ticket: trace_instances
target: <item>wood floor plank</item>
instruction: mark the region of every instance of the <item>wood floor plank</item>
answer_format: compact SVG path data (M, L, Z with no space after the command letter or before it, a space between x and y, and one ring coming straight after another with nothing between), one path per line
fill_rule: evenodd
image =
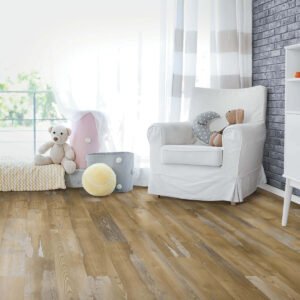
M14 193L9 194L13 197L6 195L4 197L8 203L8 207L6 213L1 214L1 218L4 222L2 222L3 228L0 245L0 289L1 295L7 295L7 299L23 299L24 295L25 277L26 250L28 237L26 231L26 221L28 206L25 193ZM14 286L19 289L16 290ZM9 200L13 199L13 201Z
M43 192L0 193L0 299L173 299L300 299L300 288L299 284L300 272L300 207L292 204L289 225L284 228L280 226L282 202L277 198L261 192L256 192L243 203L233 207L223 202L209 202L187 201L164 197L158 198L148 194L145 188L135 188L131 193L116 193L110 196L101 198L91 196L81 189Z
M50 210L50 222L54 228L51 232L51 237L55 260L55 268L57 275L57 282L59 293L59 297L63 299L94 299L90 288L87 274L82 260L83 254L82 250L79 244L69 216L66 203L61 206L61 199L64 195L60 195L53 198L54 204ZM55 204L57 197L59 202Z
M148 287L146 283L140 275L139 270L135 268L135 265L131 259L132 252L128 246L121 243L114 243L110 245L111 254L111 258L114 265L118 273L126 291L127 291L127 297L130 299L155 299L153 292Z
M146 239L151 246L149 247L155 250L155 253L159 254L159 257L164 264L170 268L170 270L173 274L174 279L177 280L177 285L182 285L186 292L184 293L189 293L192 298L194 293L201 295L206 294L205 298L211 298L212 293L221 295L225 300L227 294L229 299L230 298L226 291L218 282L214 280L213 276L209 277L215 284L216 289L211 291L209 295L207 293L207 289L198 284L192 284L192 280L188 280L189 276L188 270L183 276L183 271L182 264L180 265L176 263L176 259L173 260L171 266L168 262L168 259L180 257L185 257L190 258L188 251L175 236L177 236L175 232L171 234L171 229L166 223L164 227L156 220L164 220L165 215L161 216L153 215L152 219L153 227L149 225L146 221L141 222L146 226L148 234L143 236L148 238ZM198 270L202 270L204 266L200 264L197 269ZM141 223L138 216L135 220L137 224ZM150 216L148 216L148 220L151 222ZM208 275L210 273L205 270L204 271ZM199 277L202 271L199 271L198 273ZM149 209L153 214L154 210ZM202 281L205 282L202 277L200 277ZM134 198L132 202L136 201ZM165 231L168 230L169 234ZM123 210L125 209L123 205ZM194 261L195 267L196 265Z
M242 290L244 290L245 296L249 298L254 297L264 299L263 295L256 289L253 289L253 286L249 285L247 281L243 275L231 262L232 257L226 257L225 259L220 255L219 255L211 248L217 244L219 248L225 249L231 246L220 239L211 231L207 228L200 230L200 225L195 224L196 228L203 233L200 235L193 229L195 225L189 226L194 222L190 215L191 222L189 221L185 223L180 220L176 221L179 223L179 227L186 228L192 237L193 242L189 242L189 246L187 247L191 253L192 257L199 259L200 261L204 261L208 268L212 272L211 276L219 275L216 278L226 278L226 280L221 281L221 283L228 293L232 294L232 297L238 297ZM167 211L163 210L161 215L167 216ZM210 240L203 237L205 235L211 236ZM183 234L182 237L188 240L188 237ZM169 207L174 205L169 203L168 209L173 209ZM180 229L177 228L177 235ZM236 249L230 248L231 251ZM176 224L172 223L175 227ZM235 252L236 255L239 252Z
M276 279L274 280L268 280L264 279L254 276L248 276L247 278L270 299L274 300L287 299L297 299L299 298L299 294L298 294L290 288L287 286L281 283L280 282L278 286L278 281L275 277L271 277Z
M241 255L245 249L239 249L239 251L231 251L235 249L234 248L229 251L223 251L219 252L223 255L228 254L224 256L231 261L233 260L236 265L246 271L249 270L253 272L260 270L258 274L268 275L270 271L268 264L263 263L257 264L253 264L252 261L253 261L252 257ZM167 203L164 211L161 206L158 211L162 211L162 215L156 217L160 220L165 220L171 206L175 209L171 214L173 216L180 216L189 215L189 220L194 216L195 212L195 208L192 210L188 202L184 202L176 200L175 201L176 204L169 202L172 199L165 199L161 198L159 203ZM210 208L215 204L211 204L207 205L206 203L200 207L198 216L203 213L206 209L205 207ZM211 234L212 238L216 234L221 234L224 238L224 231L220 225L217 232ZM213 219L213 222L208 222L211 227L213 223L213 229L217 229ZM182 208L180 211L180 207L187 208L186 213L182 213ZM240 236L233 236L234 240L240 239L242 235ZM230 206L221 205L222 208L225 207L230 210ZM199 202L195 202L193 206L199 206ZM239 226L234 229L234 232L241 232L235 229L241 227ZM215 248L222 248L219 243ZM224 249L229 248L229 246L224 245ZM219 212L218 215L222 217L222 213ZM246 227L246 229L249 223L245 222ZM204 236L208 235L206 231L203 235ZM230 237L232 237L233 232L230 232ZM177 227L177 232L181 229ZM294 277L294 281L297 281L296 277ZM269 256L270 251L266 252ZM271 260L272 260L272 257L267 257ZM214 246L214 242L210 245ZM239 243L244 240L242 240L237 242ZM247 272L245 274L249 274L249 271ZM225 236L226 239L228 232ZM240 218L236 216L238 220ZM200 224L199 226L196 228L200 228ZM153 209L150 210L153 212ZM255 245L259 245L258 243ZM245 254L248 252L243 253ZM282 277L279 278L283 279ZM247 235L246 238L247 241Z
M54 257L49 237L50 233L48 213L46 199L44 198L42 193L32 193L28 199L28 208L26 230L28 235L26 249L25 280L24 295L24 299L40 299L42 294L43 298L51 299L58 299L57 288L54 266Z
M8 300L16 300L23 299L24 295L23 296L24 290L24 277L22 276L0 276L0 294L3 299Z
M126 299L126 294L124 288L111 260L105 238L102 231L99 231L90 214L88 209L89 205L85 206L84 203L78 193L73 191L68 191L68 207L71 217L72 215L71 221L80 246L83 253L83 261L93 295L97 299Z
M164 292L163 299L182 299L187 297L187 295L194 296L196 299L197 297L188 285L183 277L178 278L178 273L162 254L159 250L156 245L146 232L144 232L138 225L138 221L131 212L124 206L120 209L120 201L112 201L105 204L108 209L118 222L131 246L133 251L143 260L149 272L154 279L157 290L163 290ZM118 196L115 200L119 200Z
M219 216L220 214L220 209L212 206L208 209L214 215L213 219L215 223L220 224L234 233L236 237L238 237L243 244L250 261L255 262L256 268L250 266L249 270L259 270L264 276L280 270L278 276L284 281L291 285L299 292L299 286L298 281L295 276L299 276L295 266L290 265L290 259L297 264L299 264L299 256L294 256L294 254L289 248L285 247L285 251L282 251L282 255L278 255L277 249L278 245L278 241L271 238L271 237L261 234L261 231L247 223L246 226L239 222L240 217L237 218L232 212L226 213L227 207L226 209L222 208L223 217L222 215L223 222ZM243 262L246 260L240 260L236 263ZM243 253L240 251L239 255ZM245 223L244 219L242 223ZM286 259L287 254L288 258ZM230 229L230 227L234 229ZM239 230L235 229L239 228Z
M172 278L175 284L172 284L174 291L175 287L181 289L176 291L178 299L181 299L187 295L191 298L197 298L197 292L198 286L193 288L181 273L182 269L178 270L179 265L175 266L168 261L168 257L173 257L174 253L177 257L177 252L172 248L177 248L173 241L167 237L160 223L152 216L145 217L145 211L142 214L145 218L141 220L141 208L138 208L139 204L132 201L128 207L135 208L131 211L126 208L127 203L118 211L119 215L116 215L116 219L121 219L120 213L124 213L130 214L134 224L138 225L134 227L139 229L142 223L145 230L142 234L129 232L124 228L127 236L129 234L130 245L133 245L133 250L140 253L141 257L145 257L145 262L148 262L153 259L156 265L161 267L158 276L154 276L155 280L162 279L162 285L171 283L163 281L167 278ZM188 256L183 249L184 248L181 244L180 250ZM146 245L147 247L140 251L141 245ZM110 210L112 214L116 211L116 207ZM142 239L137 244L136 239ZM158 239L156 233L162 238ZM119 225L122 226L122 221ZM201 294L198 289L198 294Z

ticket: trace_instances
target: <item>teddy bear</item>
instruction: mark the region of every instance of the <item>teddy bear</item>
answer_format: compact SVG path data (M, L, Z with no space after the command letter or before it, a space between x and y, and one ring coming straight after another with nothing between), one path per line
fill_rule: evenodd
M65 168L66 173L71 174L75 172L76 168L76 163L74 162L75 156L74 151L70 145L66 143L71 133L71 130L61 125L50 127L48 130L51 135L52 140L42 145L38 150L39 154L35 156L35 165L61 164ZM50 155L46 156L40 155L45 153L50 149Z
M231 110L226 113L226 118L228 123L228 127L230 125L243 123L244 119L244 110L242 109L233 109L235 110ZM227 126L221 130L217 132L213 132L210 136L209 141L209 145L218 147L222 147L222 138L223 132Z

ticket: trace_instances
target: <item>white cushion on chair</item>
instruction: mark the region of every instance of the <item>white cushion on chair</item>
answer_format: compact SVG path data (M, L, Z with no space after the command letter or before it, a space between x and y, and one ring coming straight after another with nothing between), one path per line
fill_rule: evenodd
M221 89L199 88L194 89L190 104L189 113L189 121L193 122L197 115L204 112L211 111L218 113L221 117L214 120L210 123L210 131L218 131L227 125L227 122L225 116L227 111L233 109L244 109L245 115L244 123L265 123L266 109L266 88L261 86L255 86L255 87L239 89Z
M211 166L218 167L222 165L223 157L223 147L214 147L203 145L165 145L161 147L161 157L162 163L167 164L178 164L207 166Z

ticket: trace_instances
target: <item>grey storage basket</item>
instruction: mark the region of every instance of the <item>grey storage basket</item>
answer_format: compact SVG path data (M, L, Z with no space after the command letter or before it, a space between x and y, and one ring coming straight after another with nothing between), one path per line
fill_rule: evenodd
M65 178L66 186L69 188L82 188L82 176L85 170L86 169L78 169L72 174L65 174Z
M104 163L111 167L114 171L116 175L117 179L117 183L116 185L115 192L127 192L133 190L133 178L134 158L134 154L130 152L103 152L101 153L96 153L88 154L86 158L88 167L89 166L96 163Z

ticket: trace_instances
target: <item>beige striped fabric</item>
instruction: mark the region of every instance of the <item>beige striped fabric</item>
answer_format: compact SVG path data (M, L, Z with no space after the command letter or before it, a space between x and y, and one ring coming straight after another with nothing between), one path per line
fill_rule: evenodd
M240 88L252 86L252 0L212 0L212 16L211 39L211 87L216 88Z
M5 192L10 191L39 191L61 189L65 189L66 187L64 177L65 171L61 165L57 165L35 166L31 163L26 163L13 160L6 158L0 158L0 190Z
M195 86L196 70L197 44L197 4L198 0L177 0L176 22L174 40L173 70L172 81L172 100L170 116L170 121L178 121L183 118L187 112L188 105L192 90Z

